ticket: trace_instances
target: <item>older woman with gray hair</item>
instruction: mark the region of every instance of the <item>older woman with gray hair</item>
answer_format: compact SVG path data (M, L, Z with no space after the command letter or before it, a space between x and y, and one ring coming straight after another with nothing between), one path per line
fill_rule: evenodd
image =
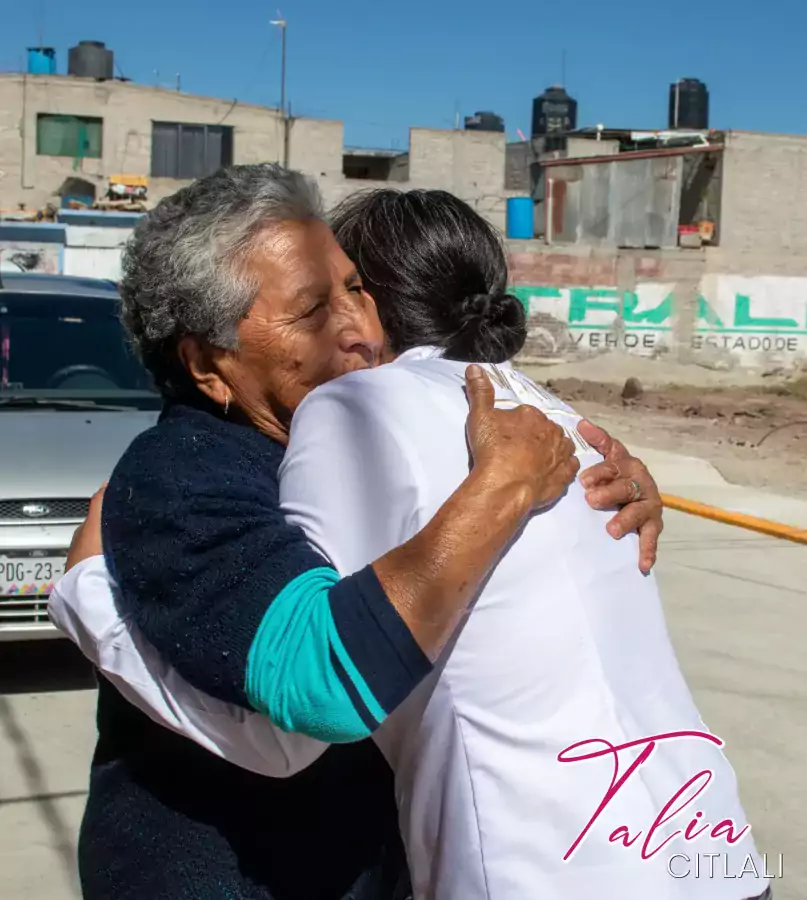
M121 289L125 324L167 402L161 421L132 444L112 475L104 500L103 539L106 562L118 585L118 606L180 676L215 699L263 713L283 729L336 744L296 779L276 783L235 768L158 726L131 706L103 679L99 691L99 740L80 845L81 878L86 898L324 898L395 898L403 883L390 775L372 745L363 742L425 677L483 579L531 511L560 498L577 471L573 445L556 426L531 407L497 411L482 370L468 369L470 475L417 535L352 576L342 578L280 514L277 475L295 409L310 390L341 374L378 363L383 337L372 301L320 215L317 192L303 176L272 166L244 166L217 173L166 199L140 223L127 253Z

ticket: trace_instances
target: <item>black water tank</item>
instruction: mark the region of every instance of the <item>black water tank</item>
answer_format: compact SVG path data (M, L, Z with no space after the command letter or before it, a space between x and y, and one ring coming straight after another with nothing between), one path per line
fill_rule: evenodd
M93 78L97 80L111 80L113 76L113 52L105 47L104 42L92 41L80 41L78 45L69 49L68 62L68 75L72 76Z
M570 97L563 87L555 85L550 87L541 95L533 100L532 129L532 137L554 134L561 134L576 130L577 124L577 101Z
M505 124L502 117L490 111L478 111L472 116L465 117L464 124L465 130L482 131L491 132L504 133L505 129Z
M709 126L709 93L706 85L697 79L686 78L670 85L669 100L669 112L668 125L671 130L679 129L708 130Z

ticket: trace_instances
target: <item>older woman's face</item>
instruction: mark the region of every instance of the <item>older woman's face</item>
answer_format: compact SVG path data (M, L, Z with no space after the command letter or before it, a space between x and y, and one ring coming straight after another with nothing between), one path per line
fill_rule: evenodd
M239 349L221 361L225 379L231 390L234 405L263 431L276 435L273 423L286 432L295 409L310 390L348 371L377 365L384 335L373 302L362 288L356 269L340 248L329 228L320 221L291 224L268 232L250 263L261 284L255 303L239 329Z

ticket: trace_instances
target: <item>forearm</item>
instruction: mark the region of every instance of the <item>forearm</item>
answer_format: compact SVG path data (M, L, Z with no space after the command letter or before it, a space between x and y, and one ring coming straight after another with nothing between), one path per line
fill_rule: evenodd
M421 648L432 659L436 658L459 623L468 605L502 552L524 522L531 509L530 495L527 487L511 483L501 488L495 476L476 468L418 534L374 563L373 568L387 596Z
M216 699L193 687L159 656L132 624L124 621L115 605L113 585L101 555L80 561L55 586L49 598L48 610L52 621L82 652L127 701L164 727L193 741L212 753L239 767L270 777L288 777L306 768L326 750L328 745L297 734L285 734L265 717Z
M354 741L372 733L430 671L429 659L435 659L461 619L463 613L508 542L512 540L531 509L530 491L511 480L505 487L495 473L477 467L417 535L361 571L341 579L327 566L305 574L284 588L267 611L251 649L247 667L246 690L251 702L285 730L297 731L332 742Z

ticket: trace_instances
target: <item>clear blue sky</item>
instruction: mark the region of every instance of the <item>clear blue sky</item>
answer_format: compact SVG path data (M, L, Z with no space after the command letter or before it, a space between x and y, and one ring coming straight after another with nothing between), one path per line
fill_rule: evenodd
M4 12L0 40L0 70L16 69L25 58L25 48L42 41L57 48L59 72L66 72L67 49L80 39L103 40L111 47L125 76L149 84L158 70L160 81L169 85L180 71L183 91L271 105L279 103L280 45L278 31L268 24L280 8L288 23L288 94L294 114L343 119L348 145L406 148L409 126L451 127L457 107L463 115L487 108L504 115L509 138L530 128L531 99L551 83L561 81L562 51L566 49L566 86L579 102L579 126L603 123L608 127L665 128L668 83L679 77L699 77L710 86L713 127L807 134L807 52L807 2L803 0L706 0L702 3L675 4L638 0L576 0L570 3L533 0L405 0L394 5L366 0L274 0L270 5L248 0L139 0L123 3L112 0L0 0Z

